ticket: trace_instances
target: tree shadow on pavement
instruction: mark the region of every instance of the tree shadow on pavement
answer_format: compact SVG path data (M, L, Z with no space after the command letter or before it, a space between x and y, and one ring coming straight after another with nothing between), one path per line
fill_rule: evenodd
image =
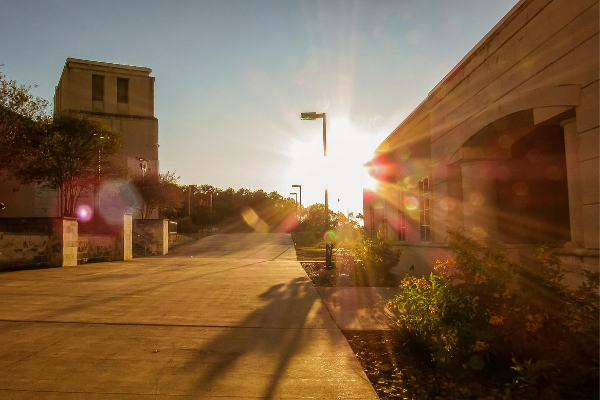
M253 364L268 376L268 384L258 393L247 393L248 397L260 396L269 399L274 397L277 387L294 357L302 348L307 341L306 336L316 329L336 329L323 306L311 282L306 278L296 278L285 284L278 284L271 287L259 296L266 304L262 307L253 311L235 327L224 328L224 333L216 337L199 349L197 355L186 367L197 369L201 366L206 370L198 379L196 389L202 392L212 391L219 378L232 373L237 364L244 364L248 357L275 358L274 362L261 363L257 361ZM242 384L246 376L238 377ZM319 308L314 308L315 303L319 304Z

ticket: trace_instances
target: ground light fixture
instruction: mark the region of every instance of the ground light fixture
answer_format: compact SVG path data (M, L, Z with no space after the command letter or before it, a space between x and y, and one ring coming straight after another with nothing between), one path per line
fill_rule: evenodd
M330 269L333 268L332 257L333 250L333 246L330 242L329 227L329 219L328 196L328 192L325 188L325 242L326 240L325 249L326 250L325 265L326 269ZM306 112L301 112L301 120L315 120L319 118L323 118L323 143L324 155L326 158L326 152L327 148L326 143L326 113Z

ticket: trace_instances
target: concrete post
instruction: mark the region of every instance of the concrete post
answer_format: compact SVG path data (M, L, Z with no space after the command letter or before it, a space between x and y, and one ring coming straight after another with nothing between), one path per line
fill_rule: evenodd
M582 194L580 168L579 155L579 140L575 117L561 122L564 132L566 166L568 190L569 207L570 227L571 240L566 247L581 248L583 245L584 236L583 227L584 227L583 218Z
M460 163L460 167L462 175L463 197L463 206L464 228L466 234L476 239L482 239L488 237L498 237L497 191L496 172L497 162L492 160L468 160Z
M133 237L132 230L133 225L132 220L132 214L124 214L123 219L123 224L120 231L117 235L116 239L117 241L117 251L116 260L123 261L133 260L132 247L132 241Z
M74 218L53 218L52 225L53 225L52 234L52 244L49 250L49 258L51 266L57 266L61 267L66 266L77 266L78 234L78 221Z
M169 221L168 219L163 219L165 220L162 220L162 255L168 254L169 235L168 229Z

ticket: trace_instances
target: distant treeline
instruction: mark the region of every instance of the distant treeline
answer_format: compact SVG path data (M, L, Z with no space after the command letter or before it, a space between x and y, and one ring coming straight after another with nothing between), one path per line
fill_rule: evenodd
M191 185L189 186L179 186L180 194L182 201L179 206L162 212L164 217L178 222L180 231L184 232L217 227L221 230L232 231L269 231L286 232L292 230L296 225L296 203L294 199L285 198L275 191L268 193L262 190L252 191L244 188L237 190L230 188L223 190L210 185Z

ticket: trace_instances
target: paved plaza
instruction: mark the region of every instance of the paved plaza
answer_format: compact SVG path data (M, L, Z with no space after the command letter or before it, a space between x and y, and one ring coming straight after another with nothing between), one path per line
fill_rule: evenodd
M0 273L0 399L136 399L209 398L232 399L378 399L346 340L332 319L321 298L299 264L289 234L232 234L212 236L177 249L167 256L137 259L127 262L89 264L75 267L18 271Z

